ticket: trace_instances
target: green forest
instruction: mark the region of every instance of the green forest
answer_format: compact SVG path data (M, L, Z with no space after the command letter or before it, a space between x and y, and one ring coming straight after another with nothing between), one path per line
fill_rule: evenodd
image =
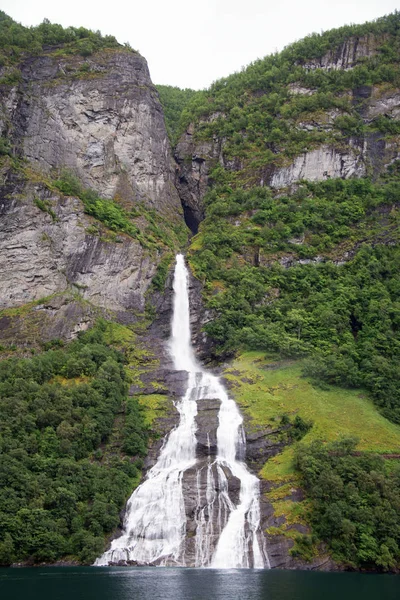
M114 37L109 35L103 36L99 31L95 32L83 27L78 28L72 27L65 28L58 24L53 24L46 18L39 26L25 27L11 18L0 10L0 67L12 65L19 61L24 52L31 54L39 54L48 49L54 50L56 46L62 47L64 53L76 53L82 56L88 56L103 48L120 48L121 46Z
M385 460L378 455L371 453L355 454L357 439L344 439L327 445L317 441L308 446L300 446L296 456L296 464L302 475L305 489L313 499L312 522L314 535L329 541L333 557L351 567L374 568L389 570L397 567L400 557L400 466L391 469L385 465Z
M400 16L398 12L371 23L344 27L321 34L312 35L213 84L210 89L197 93L180 113L179 131L183 133L191 122L193 137L199 144L223 140L223 162L209 158L209 187L204 199L205 217L189 249L189 260L194 272L203 284L203 296L211 318L204 328L213 344L214 359L218 361L249 351L261 351L278 361L301 361L303 374L318 389L365 389L380 413L394 423L400 424L400 165L397 160L386 166L376 157L367 164L365 177L344 179L329 178L320 182L302 181L278 192L264 184L275 168L287 166L295 157L324 145L340 152L350 151L354 142L374 140L387 145L399 143L400 124L388 113L366 118L369 94L396 93L400 84ZM398 460L389 461L394 471L377 455L354 456L357 440L334 442L332 447L322 442L299 444L295 464L308 498L312 500L311 525L316 539L326 540L335 558L351 568L393 569L399 562ZM318 60L328 54L334 56L345 41L367 37L375 51L348 69L326 69L318 67Z
M0 361L0 565L9 565L14 562L49 563L64 559L90 564L105 548L105 536L117 528L120 522L120 512L132 491L139 481L143 457L147 450L148 433L137 399L127 397L128 383L124 368L125 356L108 343L111 325L99 320L97 326L65 346L59 339L49 343L41 351L30 358L8 358ZM123 417L122 439L118 451L108 452L107 445L113 432L116 415Z

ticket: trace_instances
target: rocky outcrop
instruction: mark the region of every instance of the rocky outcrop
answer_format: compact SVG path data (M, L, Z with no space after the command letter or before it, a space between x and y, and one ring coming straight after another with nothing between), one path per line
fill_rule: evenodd
M203 287L201 282L191 272L189 282L190 319L192 343L200 360L207 362L213 354L213 343L203 328L213 317L211 310L205 307L202 293Z
M210 170L218 161L223 162L222 149L223 144L221 140L198 142L194 137L194 129L192 124L181 137L175 149L175 157L177 164L175 183L181 199L186 223L193 233L197 233L199 224L204 219L204 213L203 198L207 190L209 182L209 174ZM213 119L212 115L209 120Z
M54 54L27 58L21 65L22 83L16 88L2 90L0 134L9 136L15 149L35 167L47 173L56 168L66 168L74 172L86 185L95 189L104 197L111 198L116 195L130 203L141 202L170 216L175 216L181 212L180 202L173 184L174 170L161 107L156 90L151 82L146 62L139 54L121 49L104 51L90 59L74 56L61 58Z
M149 255L145 253L139 242L125 235L120 235L116 243L88 233L87 229L92 225L93 219L84 214L80 199L52 195L38 186L24 189L25 195L23 200L6 198L2 200L1 236L0 241L0 285L1 289L0 308L6 308L21 305L74 288L82 300L113 311L135 310L144 311L144 294L150 283L155 271L155 266ZM53 216L37 207L33 200L39 196L51 204Z
M378 36L374 34L369 34L362 36L352 36L343 43L329 51L321 57L301 63L301 66L309 70L320 69L332 70L341 69L346 70L354 67L367 58L371 57L377 53L379 46L383 44L387 36L382 35Z
M111 232L86 214L80 198L63 196L51 185L61 169L65 169L77 176L84 186L94 188L100 197L117 199L127 212L139 206L139 210L155 209L171 225L183 222L182 207L173 182L175 170L157 92L151 82L146 62L138 53L122 49L103 51L87 59L49 51L45 55L25 58L20 65L22 80L16 87L2 86L0 90L0 134L9 138L13 155L23 159L19 167L10 159L2 158L0 196L0 309L11 309L39 302L26 320L17 312L5 314L0 324L0 338L8 342L45 341L54 337L72 338L79 330L87 328L99 314L129 323L144 313L147 293L165 248L150 250L134 236ZM144 219L136 224L144 230L149 223ZM35 324L28 333L28 321Z
M384 90L377 86L367 88L369 92L368 95L369 101L365 106L365 111L363 115L367 120L372 120L379 116L384 115L387 117L394 119L400 119L400 92L395 89Z
M123 322L131 322L145 309L145 294L155 273L157 257L151 256L135 239L123 234L111 239L91 233L93 219L85 214L80 200L51 193L41 185L28 184L22 187L22 194L3 195L1 202L0 237L0 309L10 309L0 323L0 338L9 343L35 343L55 338L71 339L79 331L87 328L100 314L111 315ZM16 308L30 305L29 320ZM38 200L45 203L48 213L37 206Z
M279 188L286 187L302 179L313 181L319 181L330 178L339 178L347 179L351 177L363 177L366 173L366 169L363 158L360 153L342 153L329 146L325 145L316 149L298 156L290 166L282 168L274 172L269 183L270 187Z

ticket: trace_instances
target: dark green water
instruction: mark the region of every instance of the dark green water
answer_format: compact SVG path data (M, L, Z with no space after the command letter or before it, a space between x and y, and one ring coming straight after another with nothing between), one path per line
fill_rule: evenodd
M23 569L0 569L0 600L359 600L400 600L400 576L350 573L319 573L296 571L220 570L202 569L147 568L25 568Z

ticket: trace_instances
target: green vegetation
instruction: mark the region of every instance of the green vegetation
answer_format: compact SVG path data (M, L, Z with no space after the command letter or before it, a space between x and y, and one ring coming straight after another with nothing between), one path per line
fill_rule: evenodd
M215 83L209 91L198 93L183 112L182 124L193 122L194 137L200 140L222 139L224 158L234 161L235 168L225 169L219 162L210 171L212 187L204 199L206 216L190 249L190 262L196 274L204 283L208 307L213 311L214 319L206 325L206 331L216 343L216 354L232 354L239 348L279 352L284 357L311 357L304 371L316 380L353 387L365 386L385 416L400 424L400 353L398 287L400 169L396 161L378 177L346 180L329 179L320 183L300 182L295 188L277 193L262 185L274 166L282 166L301 153L324 144L348 152L351 136L375 132L389 143L397 139L398 123L386 115L369 120L362 118L363 99L352 95L363 85L376 85L378 90L394 90L399 83L400 14L396 12L371 24L347 27L320 35L314 35L252 65L241 72ZM348 38L367 34L375 52L349 70L309 68L309 62L335 50ZM328 111L335 108L332 126L325 127ZM303 86L310 94L293 93L292 86ZM313 124L308 130L300 123Z
M152 284L154 288L161 291L164 290L169 270L174 258L173 254L166 254L160 262L157 269L155 276L153 277Z
M196 91L188 88L184 89L181 89L177 87L162 85L156 85L163 108L167 131L172 145L176 142L180 132L180 121L182 113L191 99L195 96Z
M379 413L363 389L350 389L334 386L327 386L324 390L302 375L303 361L283 360L277 356L265 355L261 352L252 351L243 353L233 361L231 367L223 374L232 384L232 390L235 398L250 420L250 427L270 427L274 429L281 423L285 414L293 421L297 415L307 422L312 422L312 426L301 441L308 444L315 440L337 440L340 436L358 438L358 449L362 451L368 450L380 453L393 453L400 447L400 427L390 422ZM293 447L288 446L284 451L266 463L261 475L269 480L284 483L285 477L294 475L293 454Z
M4 137L0 137L0 156L9 155L11 154L11 147L10 143L8 139Z
M89 564L105 547L105 536L117 527L121 508L137 483L141 460L146 451L147 431L139 404L133 397L127 401L127 379L124 367L125 355L108 345L108 340L124 341L127 335L127 329L100 321L97 326L65 347L57 341L47 345L45 352L29 358L10 358L0 363L0 564L7 565L14 561L51 562L67 557ZM112 439L116 419L122 419L122 447L108 451L108 442Z
M295 541L291 553L306 560L311 560L320 553L319 543L322 539L329 544L335 558L352 567L392 568L399 559L397 548L389 541L390 557L384 563L385 549L381 550L385 536L398 541L398 521L399 515L398 494L389 491L398 489L399 477L388 468L397 464L392 459L384 462L381 456L398 452L400 445L400 427L391 423L378 412L363 390L349 390L334 386L322 389L303 376L301 361L282 360L275 356L264 357L261 352L246 352L235 359L224 375L229 381L233 393L245 415L250 430L260 428L280 433L270 434L272 440L278 434L277 441L285 441L289 444L281 452L265 463L259 475L274 484L267 497L274 507L275 516L285 518L281 526L268 528L268 535L282 535ZM305 433L300 444L293 445L293 435L285 440L285 425L297 418L313 425ZM373 546L376 552L368 558L362 553L363 533L374 538ZM359 489L348 507L345 495L352 490L351 482L360 487L363 481L368 485L368 492L364 494L366 488ZM338 479L331 479L330 469L346 483L340 484L333 495L325 483ZM306 500L298 501L291 500L291 492L302 486L307 494ZM298 533L295 525L312 526L312 536ZM390 528L381 526L382 509L388 522L393 519ZM347 519L351 519L351 539L345 534ZM357 440L358 455L354 454L355 442L344 444L343 439ZM382 475L377 479L374 474L364 473L371 467ZM344 449L346 457L344 466L337 464ZM384 478L384 489L377 483ZM321 445L321 440L329 441L330 445ZM373 494L373 485L379 486Z
M107 227L113 231L126 233L132 237L140 239L142 237L138 228L131 221L127 212L118 203L113 200L105 199L100 198L98 194L90 188L84 189L79 179L68 171L64 170L61 174L59 179L54 182L54 186L65 195L77 197L81 199L84 205L86 214L89 214L105 224Z
M83 187L79 179L72 173L67 170L62 170L58 179L47 184L51 188L55 188L65 195L80 198L83 203L85 212L104 224L110 231L126 234L135 239L146 249L157 252L161 249L175 249L181 245L186 235L183 224L166 221L156 210L149 209L141 203L130 205L128 209L118 197L111 199L101 198L95 190ZM93 225L87 232L96 235L100 235L100 230ZM165 267L165 257L161 264L160 269ZM39 208L43 210L44 202L40 200L41 204Z
M352 96L344 93L367 85L399 87L400 81L399 53L400 45L400 13L396 12L372 23L348 26L321 34L314 34L288 47L280 53L268 56L251 64L243 71L217 81L206 92L197 92L182 113L179 126L181 133L192 121L195 125L194 137L199 140L224 139L224 158L234 160L239 165L233 173L218 169L214 174L215 181L223 183L228 179L233 185L254 183L264 177L270 165L281 166L289 159L324 142L342 148L347 145L349 135L358 135L365 131L383 131L389 136L386 126L381 130L382 118L365 124L360 117L362 98L357 102L352 102ZM318 59L328 53L333 56L341 44L352 37L370 35L369 44L376 51L368 58L359 58L353 69L319 69ZM324 127L324 112L335 108L339 112L333 128ZM390 131L397 131L397 124L390 119L386 119ZM298 127L301 121L315 123L312 128ZM306 90L308 94L294 93L292 88L300 87ZM315 69L307 66L313 60Z
M399 233L397 201L399 190L398 176L393 173L377 185L366 180L332 180L317 184L306 183L293 195L273 199L268 191L256 187L248 192L238 191L219 195L215 190L209 194L207 202L207 217L201 229L200 244L191 253L191 262L197 275L204 280L209 293L208 306L214 311L215 319L206 326L206 330L218 344L217 351L224 353L240 348L279 352L283 356L311 356L304 371L316 379L351 387L366 386L385 416L400 424L399 366L400 352L398 291L400 284L400 254L397 246ZM356 250L354 258L338 267L332 259L346 249L338 246L343 240ZM286 268L277 262L279 256L288 257L294 266ZM378 242L374 247L366 243L369 237ZM251 257L251 263L242 259L243 254ZM309 261L319 253L317 262ZM232 217L240 217L240 226Z
M189 263L204 286L204 297L211 319L204 327L214 345L214 358L237 357L226 375L251 427L270 430L271 439L287 446L265 464L260 474L273 484L268 496L277 517L284 517L283 524L268 531L270 535L283 535L293 540L292 554L311 561L321 550L321 539L328 543L334 557L353 567L390 569L399 564L398 503L390 487L398 491L398 476L388 471L393 462L363 453L396 454L400 443L400 259L399 240L400 163L390 164L382 148L399 147L399 121L388 112L380 115L368 109L380 100L398 93L400 82L400 12L373 22L313 35L255 63L238 73L215 82L208 91L197 92L182 111L179 127L181 132L190 125L194 141L221 144L219 160L207 157L210 187L205 197L205 217L189 249ZM358 156L359 148L368 143L381 149L366 160L366 177L346 180L331 179L321 182L300 181L286 189L270 190L266 184L277 169L291 165L295 157L324 146L339 154ZM342 44L351 39L361 45L368 39L369 56L360 56L349 69L322 68L327 61L335 62ZM338 483L337 495L321 497L325 472ZM321 440L335 443L345 458L331 457L332 448L319 446ZM337 441L342 437L358 438L357 456L353 446ZM300 503L291 494L301 487L307 495ZM295 527L311 525L311 535L302 535ZM390 528L383 524L385 510ZM295 436L302 438L298 450Z
M88 56L103 48L118 48L122 47L113 36L102 36L99 31L95 32L83 27L78 28L72 27L64 28L58 24L52 24L47 18L38 26L28 28L16 22L0 10L0 66L16 64L25 51L31 54L39 54L43 52L50 46L54 47L63 45L64 52L71 54L79 54L83 56ZM12 84L18 82L14 79L2 83ZM9 74L5 76L10 78Z
M302 475L305 487L313 502L312 519L313 528L317 535L328 543L335 559L345 562L347 566L388 570L397 567L400 561L400 464L391 470L382 458L372 454L354 455L356 440L347 439L327 445L317 442L308 447L300 446L296 455L296 464Z
M57 221L58 220L56 215L49 200L42 200L39 198L34 197L34 201L35 205L41 210L48 213L51 217L53 221Z

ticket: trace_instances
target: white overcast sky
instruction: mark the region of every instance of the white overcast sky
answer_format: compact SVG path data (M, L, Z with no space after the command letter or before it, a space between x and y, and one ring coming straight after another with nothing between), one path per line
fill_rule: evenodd
M115 36L121 43L128 42L147 59L153 82L197 89L207 87L218 78L226 76L255 60L273 52L313 32L320 32L349 23L362 23L392 12L399 7L399 1L389 0L206 0L199 1L177 0L0 0L0 9L25 26L38 24L45 18L65 26L83 26Z

